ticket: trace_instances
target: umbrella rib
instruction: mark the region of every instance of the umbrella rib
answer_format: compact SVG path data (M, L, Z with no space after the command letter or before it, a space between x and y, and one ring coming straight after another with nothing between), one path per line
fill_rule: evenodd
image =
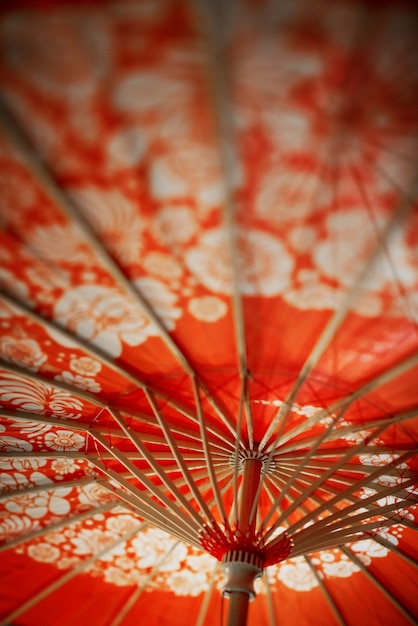
M78 574L97 561L122 543L128 541L138 534L145 525L143 522L141 525L126 533L94 555L81 563L29 599L11 613L1 622L1 626L5 626L27 611L68 582Z
M340 545L340 549L365 575L384 595L403 615L413 626L416 626L416 619L380 581L370 571L363 563L349 548Z
M248 364L243 305L240 287L239 272L239 258L237 240L236 204L234 197L234 182L237 158L233 145L233 124L228 103L228 88L226 74L224 70L225 64L222 59L221 45L218 24L215 25L210 7L199 1L201 11L206 14L204 34L207 44L209 61L207 83L211 95L212 109L217 135L217 147L222 175L224 200L223 209L223 216L230 256L232 299L232 304L236 347L239 373L244 390L244 404L247 423L248 440L250 451L254 448L252 411L248 390Z
M308 490L308 494L311 493L341 467L351 458L358 454L361 450L367 446L370 438L368 438L359 443L359 444L348 449L347 453L340 458L323 476L314 482ZM297 476L294 475L277 499L274 507L272 507L266 517L266 522L274 514L275 510L288 492L290 488ZM375 430L371 438L373 440L391 424L383 423L377 428ZM294 502L288 510L287 513L291 512L297 505L299 499ZM303 462L300 467L296 472L298 476L303 469ZM330 454L330 450L325 450L324 453L325 456ZM311 458L309 452L306 458ZM341 455L341 450L336 452ZM270 529L269 534L274 529Z
M143 517L153 522L158 526L178 537L200 547L200 544L196 540L198 532L196 526L193 526L191 519L177 515L177 510L175 506L170 506L163 508L154 501L145 493L138 490L127 480L118 473L111 469L105 467L101 461L91 461L93 465L121 487L119 490L109 484L105 487L115 494Z
M415 204L404 191L395 211L386 226L375 246L369 255L361 271L348 291L340 308L335 311L326 325L314 347L303 365L296 381L288 396L276 415L260 443L260 449L264 449L279 423L281 422L280 429L276 436L273 448L277 445L283 432L289 416L291 407L302 385L331 341L344 320L364 281L377 260L384 251L391 236L405 219ZM413 182L412 190L417 186L417 181Z
M195 378L193 381L193 387L196 407L200 428L202 443L210 481L214 497L221 519L226 526L229 526L228 521L216 476L215 469L209 444L206 426L203 414L202 406L198 384Z
M418 413L418 407L392 415L386 419L366 421L360 424L353 423L347 426L342 427L330 432L324 441L329 441L333 439L341 439L344 435L366 430L377 427L394 424L409 419L417 417ZM292 443L293 437L303 432L313 424L305 424L291 432L291 436L287 438L288 432L283 438L289 443L280 444L280 448L276 448L281 454L284 452L290 452L311 443L315 441L316 437L305 438L302 440Z
M0 100L0 123L5 135L11 143L15 147L25 156L26 165L54 204L71 223L77 224L91 248L95 251L103 265L121 289L131 297L158 330L161 339L185 372L191 377L195 377L196 373L182 350L173 339L161 320L142 294L126 276L97 236L94 230L88 222L79 212L63 190L56 183L46 165L39 160L32 147L26 139L24 131L17 121L10 115L4 102ZM212 405L225 425L233 432L233 427L226 414L212 395L207 393L208 400ZM202 389L207 391L202 382Z
M311 526L296 533L292 533L292 526L288 528L295 545L300 549L311 550L316 549L319 539L319 543L328 536L335 538L343 537L348 532L364 532L379 528L381 520L376 520L363 524L361 520L373 518L373 511L367 511L356 515L347 517L345 520L339 520L333 524L321 524L317 522ZM400 503L399 502L380 507L381 511L376 511L376 516L382 516L388 521L396 522L392 517L387 518L386 514L417 505L417 500L412 500ZM342 524L345 528L340 528Z
M153 392L156 396L164 400L164 402L186 417L194 421L198 421L191 411L165 394L162 390L155 387L148 382L133 374L117 363L98 347L90 343L86 340L69 332L69 331L52 320L46 319L8 294L5 294L0 288L0 297L10 305L26 315L48 330L49 329L62 335L87 352L93 357L98 359L102 363L121 375L138 387L142 389L146 388ZM224 438L224 445L229 444ZM216 434L220 434L213 431Z
M60 529L70 524L76 523L94 515L108 511L119 506L119 502L111 502L89 510L64 519L49 526L37 530L31 533L24 534L6 543L0 544L0 551L4 551L37 538Z
M175 459L187 483L189 488L201 510L206 516L208 520L215 521L212 514L209 509L207 504L200 493L186 465L183 457L179 450L175 440L172 435L170 427L168 423L159 409L154 396L146 390L144 390L145 395L158 421ZM203 520L201 520L202 528L204 524Z
M145 476L143 472L136 467L127 457L124 453L118 450L108 442L105 438L98 434L94 434L94 439L127 469L138 481L164 505L173 511L186 522L187 517L164 492L149 479ZM201 526L203 525L203 520L197 512L192 509L194 511L193 518L196 523Z
M342 626L347 626L347 624L343 618L341 613L337 607L335 602L326 586L324 582L319 575L319 574L311 560L308 556L304 555L304 558L319 586L338 623Z
M178 489L173 481L169 478L164 470L156 461L152 454L141 441L137 433L130 428L123 419L123 418L114 411L110 411L111 414L116 422L125 433L130 440L163 483L173 496L174 495L179 502L181 502L190 515L195 518L198 523L201 523L201 519L191 505L182 492Z
M334 403L330 407L319 411L301 425L286 433L281 439L280 444L288 442L291 439L312 426L316 425L320 420L327 417L332 413L338 410L346 411L352 403L381 385L388 382L412 368L418 365L418 355L417 353L404 359L384 372L379 374L355 391L345 396ZM415 417L418 409L414 408L400 414L410 414L410 417ZM364 428L370 428L369 424L366 421Z
M377 468L373 473L364 478L359 480L342 492L341 492L325 503L309 515L295 524L293 528L298 527L308 522L311 518L316 516L340 500L345 498L361 487L366 486L374 479L385 473L387 469L402 463L415 454L415 451L413 450L405 453L388 464ZM266 534L270 535L276 526L283 522L297 507L300 502L318 488L328 477L332 472L326 472L324 477L316 481L298 498L290 506L279 518L279 519ZM336 463L336 468L339 466ZM274 539L272 543L274 544Z
M32 380L47 386L57 388L65 391L102 409L109 409L109 405L99 399L94 395L61 381L47 378L33 371L27 370L20 366L7 362L0 358L0 367L6 371ZM140 419L155 426L159 424L152 420L150 416L140 413L136 415L133 411L128 412L122 409L121 412L126 414L135 419ZM214 428L208 428L212 433L222 441L225 447L221 447L225 454L230 454L227 445L231 445L222 433L218 433ZM175 425L172 430L188 437L193 437L189 430L180 428L178 425ZM194 423L198 423L197 417L186 414ZM151 388L147 389L152 393Z

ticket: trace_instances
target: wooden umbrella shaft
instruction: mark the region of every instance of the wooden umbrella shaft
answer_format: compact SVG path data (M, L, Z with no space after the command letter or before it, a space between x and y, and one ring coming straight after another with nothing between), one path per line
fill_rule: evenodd
M236 551L237 561L233 555L231 560L225 563L224 568L228 576L224 592L229 598L228 618L227 626L246 626L248 614L249 600L255 597L254 586L254 581L262 572L259 566L251 562L251 556L248 561L244 556L238 557L240 551ZM262 464L261 460L249 458L243 463L243 478L239 504L238 527L248 543L255 539L257 504L255 502L258 495L258 490L261 476Z

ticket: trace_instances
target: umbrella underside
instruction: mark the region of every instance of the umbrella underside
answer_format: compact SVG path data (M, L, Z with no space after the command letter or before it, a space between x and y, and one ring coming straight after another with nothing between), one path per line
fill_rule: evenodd
M311 613L325 599L323 626L368 623L415 624L418 614L413 570L417 559L418 315L417 113L416 12L412 6L384 4L381 10L354 2L239 3L222 6L183 2L57 3L47 0L3 8L0 12L0 188L0 361L0 518L5 596L0 598L1 624L63 624L44 614L83 580L109 589L109 608L91 624L129 625L145 608L144 596L160 593L190 606L197 626L211 623L222 584L220 560L228 572L238 560L254 572L257 593L266 600L266 614L251 608L259 624L311 623ZM309 598L299 617L278 611L283 601L295 611L302 597ZM168 618L185 625L183 608ZM350 581L351 613L343 582ZM371 613L360 608L366 591ZM387 574L388 569L398 574L396 586ZM161 623L152 611L147 623Z

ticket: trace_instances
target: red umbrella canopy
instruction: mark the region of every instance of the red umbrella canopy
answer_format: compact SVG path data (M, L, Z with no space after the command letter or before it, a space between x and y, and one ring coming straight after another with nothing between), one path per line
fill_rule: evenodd
M417 185L418 125L417 12L411 3L293 2L188 3L169 0L106 2L5 1L0 12L1 59L0 170L1 197L0 268L0 437L1 623L20 625L214 624L229 606L228 626L245 623L248 600L259 594L248 615L257 626L293 624L350 625L415 624L418 614L415 564L417 559L418 319L418 245ZM223 608L222 593L231 598Z

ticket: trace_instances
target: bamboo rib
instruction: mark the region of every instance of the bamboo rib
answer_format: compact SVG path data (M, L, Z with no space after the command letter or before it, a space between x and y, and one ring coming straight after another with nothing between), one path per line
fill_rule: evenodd
M70 340L77 346L81 348L85 351L92 357L97 359L103 364L122 376L134 385L132 389L136 388L149 389L158 397L181 414L191 419L195 419L193 413L188 409L168 396L162 389L158 389L147 381L140 378L138 374L134 374L112 359L102 350L81 337L72 333L54 321L43 317L10 295L0 289L0 297L10 305L46 329L51 330Z
M270 584L267 571L264 574L264 582L266 591L267 603L269 619L269 626L277 626L277 622L273 600L273 595Z
M141 524L134 530L126 533L94 555L81 563L52 583L30 598L6 617L1 623L1 626L5 626L20 616L68 582L78 574L101 558L118 546L132 538L139 533L145 524Z
M188 485L190 490L199 506L202 512L206 515L206 519L211 520L213 523L215 521L206 503L194 481L192 476L186 465L184 456L180 452L176 442L172 435L169 425L162 414L152 394L145 390L145 394L150 405L158 421L175 459ZM203 520L201 520L202 526L204 525Z
M354 423L344 427L338 428L333 432L332 430L324 441L328 441L334 438L339 439L343 437L347 434L351 434L360 431L366 431L372 428L379 427L383 425L388 426L396 424L408 419L412 419L418 416L418 407L395 414L385 419L366 421L361 424ZM319 418L312 421L310 417L303 425L303 427L298 427L284 434L280 443L276 450L281 452L291 452L309 444L315 441L316 437L307 437L292 443L292 439L305 431L308 432L311 426L314 426L321 419L327 415L321 411Z
M96 396L78 388L61 381L44 377L37 373L23 368L19 366L5 361L0 358L0 367L4 370L32 380L46 386L63 390L78 398L86 401L102 410L110 408L108 404L102 401ZM233 445L230 441L226 439L224 433L212 427L208 427L208 431L212 432L217 438L217 442L222 442L220 447L225 453L230 455L233 449ZM131 411L122 410L121 412L128 415L134 419L139 419L157 427L159 422L155 422L150 416L140 412L136 413ZM174 424L172 430L186 437L193 438L193 433L185 428L181 428L178 424ZM188 415L189 419L198 425L198 420L196 416L192 415Z
M364 281L386 247L387 243L400 224L404 221L414 205L409 196L402 190L402 197L392 216L388 221L379 239L354 282L349 289L341 306L333 314L323 330L317 342L305 362L291 391L266 432L260 444L260 451L264 449L280 422L279 431L275 439L274 448L277 444L284 430L291 408L302 385L307 378L340 327L357 296ZM411 197L415 196L414 190L417 186L416 179L411 186L412 190Z
M236 215L237 209L234 197L234 183L236 167L238 160L234 147L233 136L233 124L228 103L228 83L222 56L219 26L214 24L211 13L213 8L201 3L201 10L206 14L205 27L203 34L207 48L207 80L216 132L216 141L222 175L224 201L223 206L223 220L230 254L232 305L238 368L241 381L245 391L243 400L247 422L248 446L251 451L254 447L252 414L248 391L248 365L243 306L240 286L239 271L239 252L237 244L237 228Z
M398 610L413 626L416 626L416 619L398 600L370 571L354 553L348 547L341 546L340 549L350 560L354 562L357 566L365 575L384 595Z
M129 438L155 473L161 480L168 490L184 507L191 517L195 517L195 511L181 491L177 488L175 484L168 476L162 467L158 464L153 456L142 443L137 433L130 428L123 419L123 418L114 411L110 411L114 419ZM197 517L199 524L201 518Z
M176 507L172 506L165 508L160 505L149 497L146 492L140 491L134 487L124 478L117 472L104 466L100 461L96 462L92 461L92 464L115 483L119 488L109 486L108 489L124 502L128 504L142 517L152 522L166 530L171 534L189 542L195 545L199 529L194 520L186 517L176 515Z
M349 448L347 452L320 478L312 484L308 490L308 495L316 489L322 484L345 463L351 458L359 453L362 449L366 447L367 443L364 441L355 446ZM287 511L287 515L293 511L298 505L301 498L294 501ZM385 426L378 427L372 436L375 438L384 430ZM274 513L274 506L266 516L266 523ZM283 498L283 494L280 494L276 501L276 507L279 505ZM266 533L270 534L274 531L274 526Z
M355 491L371 483L373 479L385 473L386 469L393 467L402 463L415 454L413 450L405 453L387 465L378 467L374 472L365 478L359 480L353 485L321 506L313 513L302 520L296 523L293 527L294 530L300 526L307 523L312 517L316 517L325 510L338 501L343 497L345 498L350 495ZM283 520L288 518L289 514L295 510L299 503L297 498L292 504L279 518L279 519L273 527L283 522ZM308 495L318 487L321 482L320 480L317 484L313 484L308 490ZM270 535L273 531L270 529L265 535ZM274 546L274 540L270 543Z
M41 162L27 140L24 131L10 114L4 102L0 100L0 125L4 134L25 159L26 165L35 178L40 184L43 190L67 219L78 226L89 245L95 252L103 265L124 293L128 294L132 299L158 330L160 338L185 372L193 379L196 375L193 368L182 350L175 342L162 322L143 295L131 282L125 275L99 239L91 226L78 211L62 189L57 185L45 164ZM207 393L208 400L216 411L226 427L233 433L233 426L231 420L226 414L212 395ZM203 389L207 392L202 382Z
M320 588L325 598L327 603L330 607L333 614L337 621L340 626L348 626L343 618L341 613L337 607L335 602L321 577L319 575L317 571L310 558L304 555L304 560L308 565Z
M201 402L199 388L196 380L193 378L193 385L197 414L200 426L201 437L207 468L214 497L221 519L228 529L229 525L223 502L219 488L214 465L207 435L206 425L205 424Z

